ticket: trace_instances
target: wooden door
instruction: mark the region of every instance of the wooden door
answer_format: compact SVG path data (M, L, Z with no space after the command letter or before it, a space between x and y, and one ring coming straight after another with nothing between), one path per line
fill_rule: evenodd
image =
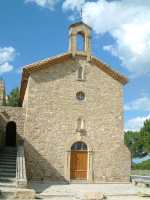
M87 158L88 152L86 151L71 151L70 172L70 178L73 179L87 179Z

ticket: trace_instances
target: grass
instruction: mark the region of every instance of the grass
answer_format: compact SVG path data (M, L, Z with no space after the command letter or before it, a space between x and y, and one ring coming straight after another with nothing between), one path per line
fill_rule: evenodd
M134 175L146 176L150 176L150 170L132 170L131 174Z

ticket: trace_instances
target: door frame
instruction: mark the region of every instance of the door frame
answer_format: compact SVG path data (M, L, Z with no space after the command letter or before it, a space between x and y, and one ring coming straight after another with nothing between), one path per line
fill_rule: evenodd
M86 144L87 146L87 151L88 155L87 162L87 182L91 182L92 184L93 180L93 150L92 146L90 142L86 136L77 136L79 137L74 137L69 140L66 145L65 160L65 166L64 170L65 178L69 183L70 181L70 167L71 151L71 146L76 142L82 142Z

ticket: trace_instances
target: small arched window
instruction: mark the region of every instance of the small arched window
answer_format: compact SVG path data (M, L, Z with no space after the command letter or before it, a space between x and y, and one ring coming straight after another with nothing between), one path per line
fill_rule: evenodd
M78 79L83 79L83 70L81 66L78 70Z
M80 80L85 80L85 72L84 67L79 67L77 71L77 80L82 81Z
M80 116L77 120L77 130L80 131L85 129L85 120L81 117Z

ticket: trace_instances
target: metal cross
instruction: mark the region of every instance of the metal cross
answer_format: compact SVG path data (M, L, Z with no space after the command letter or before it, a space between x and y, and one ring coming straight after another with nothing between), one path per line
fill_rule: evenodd
M83 12L82 7L80 13L81 11L81 22L82 20L82 14L84 11Z
M86 12L82 10L82 7L80 12L81 14L81 22L83 18L83 12ZM91 16L89 15L85 16L85 17L89 18ZM78 16L77 18L79 18Z

